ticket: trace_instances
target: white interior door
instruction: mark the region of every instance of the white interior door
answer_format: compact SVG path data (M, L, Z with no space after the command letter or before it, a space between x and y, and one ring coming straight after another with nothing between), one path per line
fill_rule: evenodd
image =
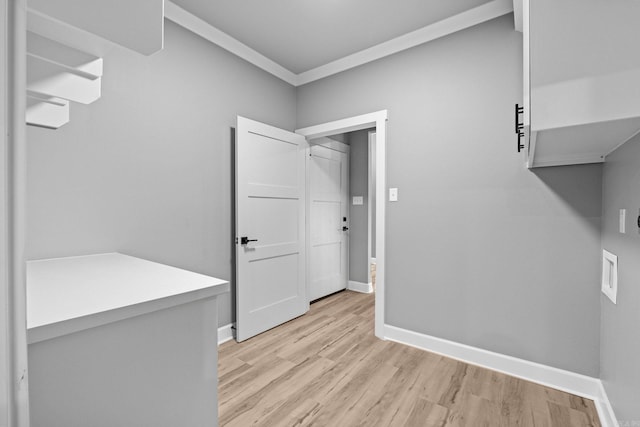
M346 288L348 277L348 225L348 181L349 149L347 145L336 142L311 146L309 160L309 261L309 300L311 301Z
M309 307L306 293L305 256L305 191L305 158L307 143L305 137L238 116L236 134L236 340L242 341L299 316L305 313Z

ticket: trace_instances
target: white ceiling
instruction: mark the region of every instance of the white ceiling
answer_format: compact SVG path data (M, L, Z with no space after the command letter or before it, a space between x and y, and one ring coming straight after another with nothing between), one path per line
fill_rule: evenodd
M299 74L387 41L490 2L490 0L193 0L171 0L177 5L295 74Z

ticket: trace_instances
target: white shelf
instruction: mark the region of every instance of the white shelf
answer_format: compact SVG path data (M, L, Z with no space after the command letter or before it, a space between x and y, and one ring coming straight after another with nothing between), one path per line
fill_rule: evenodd
M83 104L89 104L99 99L101 95L101 77L91 79L70 71L67 67L61 65L43 58L28 54L27 57L27 91L47 96L56 97Z
M27 318L28 340L30 344L132 317L215 296L229 291L229 283L224 280L117 253L31 261L27 262Z
M27 30L27 51L29 55L41 58L53 63L57 64L62 67L68 72L77 74L89 79L95 79L103 76L103 62L101 58L57 42Z
M26 115L26 123L30 125L52 129L57 129L69 122L69 101L49 96L44 96L37 93L27 92Z

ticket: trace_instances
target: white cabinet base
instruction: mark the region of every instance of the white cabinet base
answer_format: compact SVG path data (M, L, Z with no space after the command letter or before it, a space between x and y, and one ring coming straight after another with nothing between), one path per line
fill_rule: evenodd
M217 315L216 298L212 297L180 305L46 340L30 344L29 350L31 427L106 427L123 426L184 427L217 426Z

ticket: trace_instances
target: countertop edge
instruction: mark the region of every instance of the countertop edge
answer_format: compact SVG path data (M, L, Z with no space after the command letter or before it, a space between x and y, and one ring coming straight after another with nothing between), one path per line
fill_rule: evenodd
M230 291L230 285L227 280L204 288L151 300L113 309L39 326L27 328L27 344L32 344L54 338L138 316L188 303L210 298L214 298Z

